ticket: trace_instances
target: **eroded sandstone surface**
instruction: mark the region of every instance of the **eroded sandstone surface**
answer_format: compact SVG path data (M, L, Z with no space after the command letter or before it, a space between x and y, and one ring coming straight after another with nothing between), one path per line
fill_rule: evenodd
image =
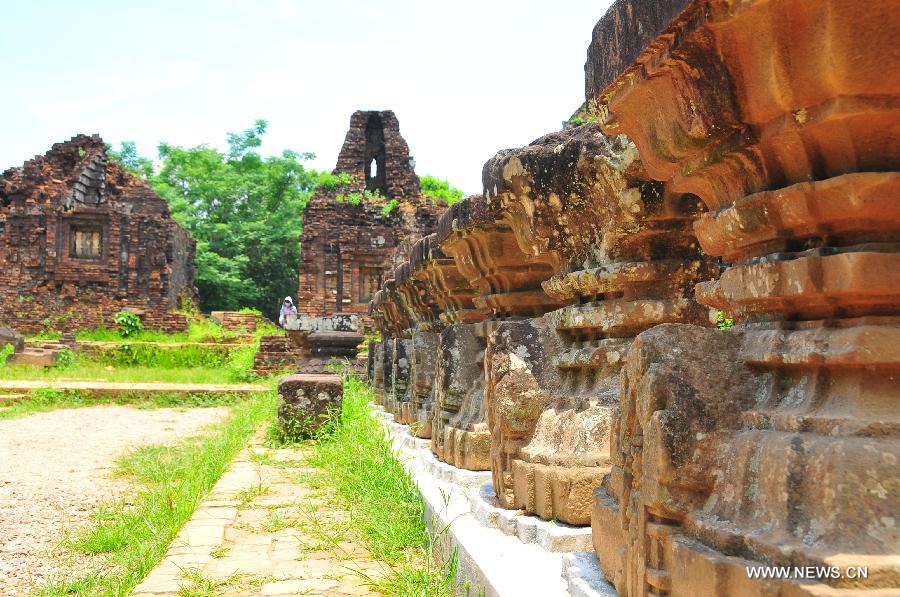
M666 0L658 2L618 0L595 27L586 65L586 98L564 131L547 135L525 147L501 151L483 167L484 196L471 197L445 211L433 235L418 242L369 306L386 339L373 352L371 377L401 422L429 421L433 452L456 467L490 471L500 506L575 525L590 524L599 564L621 595L797 595L900 590L899 469L900 285L898 197L900 193L900 80L887 75L899 66L900 11L889 2L770 0ZM760 566L865 567L866 575L752 579L746 569ZM408 371L396 366L398 354L410 355Z
M484 167L484 185L496 207L508 216L520 247L530 255L549 255L558 266L553 276L542 283L546 293L560 301L578 302L540 317L500 324L489 340L486 399L491 432L495 492L504 506L575 524L589 524L593 491L609 468L609 443L620 394L619 373L626 352L637 332L669 321L709 324L709 310L693 301L693 284L716 276L718 267L701 254L690 224L697 202L668 192L662 184L647 179L634 146L625 136L607 137L594 122L563 132L548 135L523 148L500 152Z
M897 234L900 223L896 213L900 82L884 75L881 48L892 48L900 22L888 3L872 3L864 12L850 2L783 2L680 2L683 11L663 20L630 2L621 2L597 26L592 56L602 51L597 42L636 28L651 31L631 64L597 70L593 88L608 133L624 133L634 140L649 174L675 191L696 195L707 209L694 225L703 250L728 265L719 278L697 285L697 300L735 317L738 325L726 332L667 325L641 334L626 356L620 412L613 439L613 470L598 491L593 521L595 543L604 571L622 593L720 594L809 593L831 588L900 588L900 534L893 518L900 509L898 467L898 319ZM819 587L796 580L760 581L748 579L745 565L868 566L866 579L821 579Z

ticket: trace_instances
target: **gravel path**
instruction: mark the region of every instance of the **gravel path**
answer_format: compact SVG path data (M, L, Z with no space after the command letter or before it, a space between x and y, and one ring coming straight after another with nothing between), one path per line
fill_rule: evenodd
M130 487L126 481L111 478L109 472L117 456L130 449L149 444L170 443L197 432L203 427L221 420L228 412L226 408L141 410L124 406L100 406L87 408L58 410L10 420L0 420L0 596L23 595L49 575L73 574L90 567L94 560L86 556L63 562L50 554L68 529L83 526L90 521L90 514L100 505L122 499Z

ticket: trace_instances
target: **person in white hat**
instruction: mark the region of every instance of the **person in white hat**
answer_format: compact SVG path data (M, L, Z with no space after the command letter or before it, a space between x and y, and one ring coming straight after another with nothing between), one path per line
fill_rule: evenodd
M284 300L281 307L279 317L279 325L284 326L287 319L290 314L297 315L297 310L290 296L286 296Z

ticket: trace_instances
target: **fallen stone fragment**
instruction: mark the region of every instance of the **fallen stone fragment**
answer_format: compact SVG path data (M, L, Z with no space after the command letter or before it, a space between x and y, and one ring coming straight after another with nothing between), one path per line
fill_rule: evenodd
M313 437L331 417L337 416L340 410L343 396L342 380L338 375L315 374L298 374L280 378L278 386L279 401L278 410L279 425L285 436L298 439Z

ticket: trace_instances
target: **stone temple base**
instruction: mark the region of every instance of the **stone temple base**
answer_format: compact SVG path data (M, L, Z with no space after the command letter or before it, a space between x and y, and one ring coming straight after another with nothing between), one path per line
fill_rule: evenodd
M495 596L520 595L538 595L550 597L611 597L617 594L601 573L598 560L591 550L590 528L574 527L501 508L494 493L489 472L464 470L439 461L429 448L429 442L412 436L408 427L395 422L392 415L373 405L373 411L383 424L403 465L413 478L426 503L426 519L433 531L440 534L436 542L436 550L443 558L457 550L459 563L454 584L455 594Z
M470 470L481 471L490 470L490 445L491 435L484 423L484 431L473 431L460 429L450 426L446 426L442 429L444 442L444 446L440 455L441 459L453 466Z
M329 318L289 317L284 326L285 331L299 358L298 373L307 374L323 374L332 373L331 366L337 363L348 365L360 373L364 368L364 364L357 361L358 347L364 340L364 336L358 331L359 327L358 317L350 314L335 314Z
M521 508L528 512L532 512L545 519L557 518L575 524L590 524L590 513L594 497L594 489L599 486L608 468L551 466L518 460L513 462L513 479L514 493Z

